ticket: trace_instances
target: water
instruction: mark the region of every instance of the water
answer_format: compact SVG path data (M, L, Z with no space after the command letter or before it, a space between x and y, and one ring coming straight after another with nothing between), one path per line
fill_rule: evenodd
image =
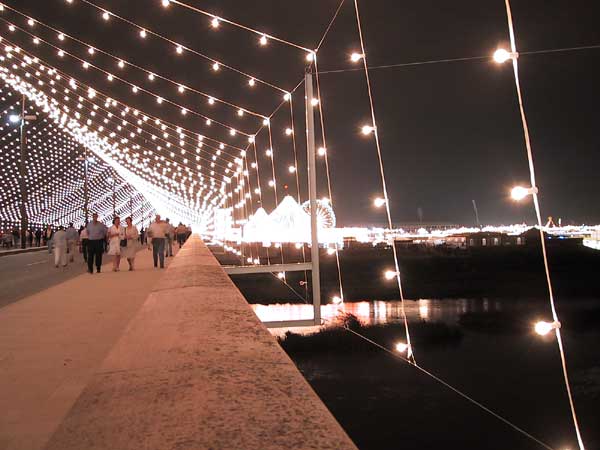
M460 327L464 339L451 345L416 347L415 354L420 365L557 449L577 449L554 335L540 337L529 330L535 320L551 318L548 303L542 299L525 301L460 299L406 301L405 308L409 322L440 322ZM323 354L316 349L314 354L295 358L296 364L342 425L361 449L423 449L427 448L526 449L543 448L408 365L383 353ZM600 300L561 300L559 306L571 381L584 438L588 449L600 448L600 429L597 425L600 414L600 321L596 320L600 309ZM387 324L401 321L401 304L397 301L367 301L345 304L340 309L356 316L365 324ZM279 305L254 305L256 313L264 320L311 319L312 305ZM326 304L322 309L323 317L329 320L335 318L338 307ZM475 318L468 323L459 321L466 313Z

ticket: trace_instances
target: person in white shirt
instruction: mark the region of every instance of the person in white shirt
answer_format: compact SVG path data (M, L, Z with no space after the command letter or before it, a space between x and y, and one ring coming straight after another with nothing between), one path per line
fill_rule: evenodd
M117 272L121 269L119 268L121 256L121 241L125 239L125 229L120 224L120 219L117 215L113 220L113 225L109 228L108 233L109 246L108 255L113 255L113 271Z
M147 234L151 241L153 252L154 267L156 268L160 259L160 269L164 268L165 248L165 240L169 230L167 224L161 220L161 216L156 214L156 219L148 228Z
M132 218L127 216L126 221L125 236L126 242L126 246L121 247L121 257L126 258L128 262L130 271L133 271L134 269L135 258L137 250L139 233L135 225L133 225Z
M67 236L63 226L60 226L58 230L53 234L52 240L54 251L54 255L55 267L58 268L60 263L63 267L67 267Z
M69 226L66 231L67 246L69 255L70 262L73 262L76 249L77 249L79 241L79 235L77 231L73 226L73 223L69 223Z

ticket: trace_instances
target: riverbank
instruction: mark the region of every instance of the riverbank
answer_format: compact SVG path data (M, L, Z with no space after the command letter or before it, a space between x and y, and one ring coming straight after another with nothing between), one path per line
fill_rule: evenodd
M398 247L399 258L405 297L409 299L430 298L512 298L543 297L547 295L546 283L539 241L534 245L457 249L414 245ZM359 301L365 299L398 299L398 290L395 282L384 279L384 272L393 268L392 248L364 246L357 246L340 251L340 261L345 301ZM556 297L581 298L600 297L600 285L597 278L597 271L600 266L600 252L571 242L560 241L549 244L548 255L554 289ZM293 292L275 276L270 274L232 276L233 280L249 302L268 304L285 302L301 302L297 294ZM339 293L338 277L335 256L321 251L321 271L322 297L325 303ZM304 272L286 274L287 283L301 295L305 297ZM302 261L302 251L290 246L284 249L285 262ZM222 264L233 264L240 262L228 254L216 254ZM274 263L281 262L281 255L271 248L270 260Z

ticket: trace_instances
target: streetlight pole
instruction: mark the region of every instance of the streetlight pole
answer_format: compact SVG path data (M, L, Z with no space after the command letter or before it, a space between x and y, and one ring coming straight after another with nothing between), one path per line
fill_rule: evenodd
M85 224L87 224L89 219L89 197L88 174L88 163L87 149L84 145L84 153L83 157L84 161L84 216Z
M20 124L20 150L19 173L19 183L21 194L20 204L21 226L20 238L21 242L21 248L26 249L26 237L28 225L27 202L27 184L26 177L27 179L26 158L26 145L25 122L25 107L26 97L23 93L22 98L21 123Z

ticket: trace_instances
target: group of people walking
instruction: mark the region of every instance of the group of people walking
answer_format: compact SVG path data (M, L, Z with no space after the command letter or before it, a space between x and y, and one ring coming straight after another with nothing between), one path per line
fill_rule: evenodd
M52 245L49 245L49 252L54 248L54 262L56 267L67 266L67 255L70 255L69 260L73 263L75 251L80 247L90 275L94 273L94 266L97 273L101 273L103 253L113 256L112 271L119 271L121 260L126 259L129 266L129 272L135 270L135 256L141 244L148 242L148 248L152 247L153 253L154 267L164 268L165 257L173 256L173 243L176 239L180 247L184 244L191 232L189 228L180 223L176 228L168 220L162 220L158 214L145 233L143 227L140 233L130 217L125 218L125 227L121 222L120 217L115 216L110 228L98 220L98 215L94 213L90 222L78 232L71 222L66 230L62 225L51 235Z

